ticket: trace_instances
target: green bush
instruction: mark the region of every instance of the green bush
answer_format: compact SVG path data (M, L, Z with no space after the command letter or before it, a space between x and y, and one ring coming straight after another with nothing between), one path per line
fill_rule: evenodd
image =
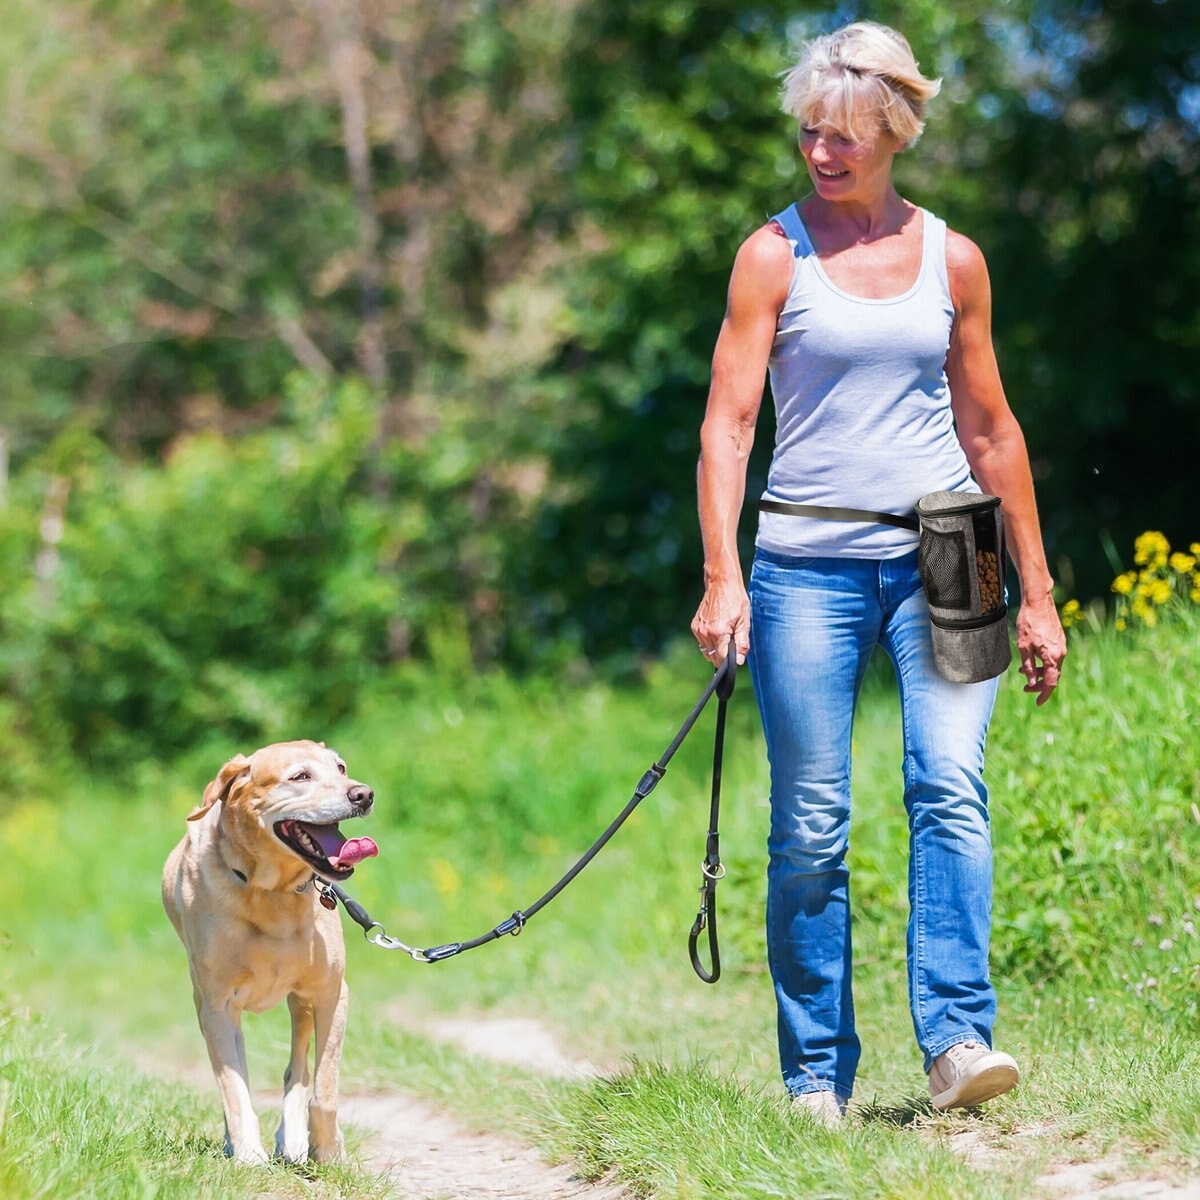
M171 754L218 732L242 743L311 732L353 711L357 696L383 665L416 644L464 667L471 666L471 633L455 615L473 599L459 569L462 557L479 546L455 540L455 529L470 520L460 499L478 464L468 453L456 469L446 467L466 445L450 428L415 452L395 447L382 462L373 460L376 409L367 389L350 382L333 388L299 377L292 383L282 420L234 439L208 431L177 440L160 466L124 465L93 443L63 439L27 471L0 528L0 561L10 585L0 603L0 679L24 731L51 745L67 744L83 758L111 764L150 754ZM70 479L70 500L53 572L39 571L38 506L49 478ZM466 648L454 650L457 629Z

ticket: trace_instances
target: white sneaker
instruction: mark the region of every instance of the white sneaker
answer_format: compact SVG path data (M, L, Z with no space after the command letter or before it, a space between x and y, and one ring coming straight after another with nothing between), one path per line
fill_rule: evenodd
M929 1086L933 1107L940 1110L975 1106L1011 1090L1019 1082L1019 1069L1014 1059L1006 1054L988 1049L986 1045L976 1041L966 1041L952 1046L934 1061L929 1072Z
M794 1107L810 1116L815 1122L828 1128L835 1128L841 1124L845 1114L846 1102L829 1089L802 1093L795 1095L792 1100Z

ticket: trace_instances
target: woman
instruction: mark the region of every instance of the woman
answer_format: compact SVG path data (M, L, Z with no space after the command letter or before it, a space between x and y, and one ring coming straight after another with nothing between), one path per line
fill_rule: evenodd
M1057 685L1066 649L1042 545L1024 438L1004 396L991 342L989 281L983 256L975 244L899 196L891 180L894 155L915 143L940 82L922 77L905 38L884 26L860 22L811 43L785 81L784 108L800 121L800 146L814 191L751 235L737 253L714 359L697 476L706 591L691 627L703 652L718 662L733 637L739 662L748 660L762 718L771 773L767 922L769 962L777 993L782 1079L797 1103L826 1125L838 1123L850 1098L859 1055L850 984L851 945L847 865L851 728L855 699L872 649L881 644L895 666L903 711L905 801L910 827L908 964L910 1007L934 1106L972 1106L1011 1088L1019 1077L1013 1058L990 1049L996 999L987 974L992 869L982 754L998 680L961 684L943 680L934 666L928 610L917 572L916 534L890 525L763 512L747 594L735 544L747 463L767 369L777 410L777 439L764 500L910 514L920 495L939 490L998 494L1022 591L1016 634L1025 689L1044 704Z

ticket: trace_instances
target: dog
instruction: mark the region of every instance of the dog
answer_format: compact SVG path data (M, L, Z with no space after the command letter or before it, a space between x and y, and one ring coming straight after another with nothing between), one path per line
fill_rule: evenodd
M163 906L187 952L197 1016L223 1103L226 1155L241 1163L268 1162L251 1099L241 1021L243 1012L262 1012L287 999L291 1017L291 1056L284 1076L283 1109L275 1144L276 1154L287 1162L330 1161L342 1155L343 1142L337 1119L338 1081L347 1011L344 940L335 901L327 892L327 883L348 880L356 863L379 852L372 838L345 838L338 823L370 814L374 790L349 777L341 756L318 741L276 743L228 761L206 787L200 804L188 816L188 831L166 860L162 884ZM309 1049L314 1033L316 1047L310 1094Z

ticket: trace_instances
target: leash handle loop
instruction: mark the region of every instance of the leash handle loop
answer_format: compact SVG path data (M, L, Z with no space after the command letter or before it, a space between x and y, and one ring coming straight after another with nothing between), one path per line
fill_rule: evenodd
M689 957L694 971L703 982L713 984L720 978L721 970L716 918L716 882L719 877L709 873L707 864L703 864L704 879L699 889L701 901L699 910L689 935L688 943ZM706 969L700 959L698 948L699 937L707 925L708 931L709 954L712 965L711 970Z
M719 668L715 688L719 700L714 739L710 817L704 859L701 864L700 907L688 938L689 958L696 974L703 982L713 984L720 978L721 970L717 929L716 887L727 871L720 860L719 839L719 813L727 707L736 682L737 665L735 640L731 635L725 658ZM698 939L707 926L711 970L704 968L698 952Z

